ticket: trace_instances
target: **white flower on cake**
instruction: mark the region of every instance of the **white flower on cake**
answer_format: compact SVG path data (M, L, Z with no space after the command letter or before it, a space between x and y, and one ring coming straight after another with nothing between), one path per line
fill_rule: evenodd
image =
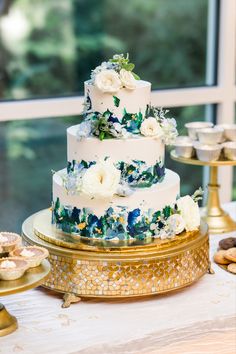
M99 162L87 169L82 178L82 184L81 191L86 194L92 197L103 198L108 198L114 195L117 191L120 180L120 171L114 166L112 162L105 160L107 161Z
M185 227L186 231L192 231L197 229L200 225L200 212L198 204L188 195L177 200L177 206L180 213L185 223Z
M95 84L97 88L103 92L114 93L116 93L121 87L122 86L120 78L118 73L114 70L104 70L100 72L95 76Z
M114 123L113 124L110 129L110 133L115 137L125 139L129 138L131 134L124 128L123 127L120 123L116 122Z
M31 251L26 249L25 247L22 252L21 250L20 256L21 255L23 257L29 258L34 256L35 255L34 252Z
M173 118L166 118L162 121L161 126L162 128L164 141L166 145L171 145L175 142L177 135L178 137L178 132L176 127L177 125L176 120Z
M177 214L173 214L167 219L167 223L170 228L171 229L172 229L175 234L179 234L184 231L185 227L185 222L182 216L183 215Z
M10 269L16 268L16 266L15 262L7 260L6 260L2 262L1 261L0 266L1 268Z
M156 118L152 117L147 117L142 123L140 129L141 134L145 136L162 136L163 132L162 133L162 129L159 123L158 123Z
M7 242L8 240L8 238L4 236L0 233L0 242Z
M84 138L88 138L86 137L90 136L92 129L91 122L89 121L85 121L83 122L78 125L78 129L76 133L78 141L79 140L80 140Z
M122 83L123 86L128 89L131 90L135 89L137 85L137 81L134 77L131 71L128 71L124 69L121 69L120 72L120 79Z

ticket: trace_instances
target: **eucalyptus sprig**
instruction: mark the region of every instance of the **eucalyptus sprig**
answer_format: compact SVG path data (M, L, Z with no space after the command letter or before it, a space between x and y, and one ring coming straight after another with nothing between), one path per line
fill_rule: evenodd
M124 54L115 54L112 59L109 59L109 62L116 64L119 68L119 70L124 69L131 72L134 77L136 80L140 80L140 77L136 74L133 71L135 67L135 64L131 63L129 60L129 53L127 53L125 57Z
M201 200L202 200L204 193L203 189L200 187L200 188L196 190L192 196L191 196L194 201L197 202Z

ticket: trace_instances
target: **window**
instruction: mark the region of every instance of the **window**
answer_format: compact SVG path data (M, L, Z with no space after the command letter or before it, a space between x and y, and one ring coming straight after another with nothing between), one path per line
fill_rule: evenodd
M0 4L0 197L5 202L0 204L0 221L2 228L20 230L20 223L30 214L49 205L51 192L51 169L58 170L66 165L66 127L78 122L82 107L83 81L89 77L91 68L115 52L129 52L136 64L136 71L145 79L153 82L152 104L170 108L170 114L177 118L181 134L185 121L205 119L229 123L234 122L236 95L235 77L236 27L236 0L216 0L151 0L147 1L139 0L103 0L97 1L57 0L21 0L9 1L3 0ZM189 166L170 161L167 153L167 166L180 174L182 193L190 193L198 187L203 173L199 166L194 169L194 180L189 181ZM222 168L219 172L223 201L228 201L232 198L233 170L226 175ZM234 169L234 198L236 201L236 173Z
M188 86L205 85L206 81L206 73L208 0L178 0L178 4L173 4L173 0L151 0L147 1L139 0L102 0L98 1L52 0L17 0L9 3L9 7L2 15L0 19L0 35L2 57L1 62L1 83L0 92L1 98L10 99L16 99L62 95L76 94L83 91L83 82L89 78L91 69L104 59L117 52L128 52L135 60L137 72L141 73L143 78L153 83L153 88L180 87Z

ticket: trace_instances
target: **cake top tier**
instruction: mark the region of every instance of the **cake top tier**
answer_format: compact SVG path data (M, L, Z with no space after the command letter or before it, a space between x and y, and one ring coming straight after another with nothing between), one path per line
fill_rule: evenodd
M119 54L98 66L91 72L91 79L85 82L84 121L78 125L77 137L79 140L91 136L97 137L101 140L114 138L123 139L132 138L141 136L162 138L164 144L171 144L177 135L176 124L174 118L166 118L165 116L168 111L151 106L151 83L142 80L133 72L135 65L129 61L129 55Z

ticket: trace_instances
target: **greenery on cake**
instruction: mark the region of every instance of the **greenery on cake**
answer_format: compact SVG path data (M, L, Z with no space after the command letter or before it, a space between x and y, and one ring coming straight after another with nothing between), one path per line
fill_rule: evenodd
M139 239L144 240L148 238L170 239L185 231L193 231L198 229L200 224L200 214L198 205L196 200L203 193L200 189L192 197L188 195L178 199L173 206L167 206L161 210L157 211L150 209L147 211L142 211L139 207L133 210L129 210L125 207L118 206L114 208L110 207L103 215L99 217L94 214L90 209L86 208L79 209L75 207L65 206L61 205L59 198L52 204L53 216L53 223L64 232L77 234L83 237L110 240L120 240Z
M101 140L115 138L125 139L138 136L139 135L147 137L158 137L162 139L167 146L173 144L178 134L175 119L166 117L166 114L170 111L151 106L147 106L145 117L141 112L137 113L129 113L124 109L123 115L121 119L117 118L114 113L108 110L103 113L95 112L91 112L85 113L83 122L78 125L77 136L79 140L92 136L98 137Z
M115 194L123 197L131 195L135 190L135 188L146 188L163 181L165 174L165 166L160 162L156 162L153 166L148 166L144 161L138 160L133 160L129 163L122 161L117 162L113 164L108 158L97 162L93 161L87 162L83 160L79 162L73 161L68 163L67 168L67 172L61 175L63 182L63 184L69 194L75 194L84 193L89 195L92 197L96 196L102 198L110 197Z
M128 90L134 90L137 86L137 75L133 72L135 65L129 61L129 55L117 54L112 58L98 66L92 71L90 83L95 86L102 92L107 93L112 95L114 106L114 113L111 108L103 112L93 111L90 97L87 91L84 104L84 119L82 123L78 125L77 137L79 140L91 136L97 137L101 140L115 138L124 139L138 136L139 135L149 137L149 136L162 138L166 145L173 144L177 135L176 123L175 119L165 117L169 110L165 110L147 105L146 112L142 113L141 111L135 112L130 112L124 107L122 117L115 116L116 108L120 107L120 99L116 94L120 89L125 88Z

